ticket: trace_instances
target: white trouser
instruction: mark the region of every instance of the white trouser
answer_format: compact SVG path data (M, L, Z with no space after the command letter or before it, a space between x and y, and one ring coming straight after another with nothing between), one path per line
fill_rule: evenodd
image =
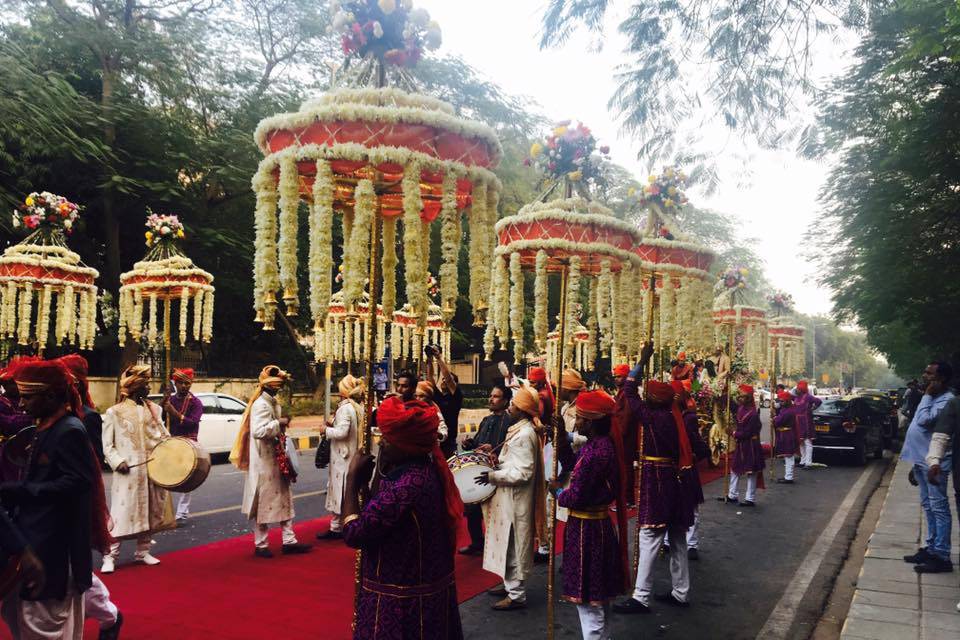
M649 607L653 584L652 575L658 552L667 534L666 528L655 529L645 528L640 531L639 544L639 562L633 598ZM674 528L669 531L669 562L672 584L672 596L681 602L687 602L690 585L686 538L685 531L680 528Z
M268 548L268 538L269 524L254 523L255 548ZM282 545L296 544L298 542L292 526L292 518L279 523L282 530Z
M118 614L118 608L110 599L109 590L96 574L92 574L92 586L84 592L83 599L84 617L97 620L100 630L111 628L117 622Z
M332 518L330 522L330 526L329 531L334 532L341 532L342 528L340 514L332 513Z
M189 516L189 510L191 499L191 492L181 494L178 503L176 514L176 518L179 519Z
M506 569L503 583L508 596L512 600L519 602L526 602L526 595L524 582L516 554L514 536L512 532L511 533L506 556Z
M783 459L784 461L784 478L787 480L793 480L794 478L795 458L792 456L788 456Z
M72 578L68 578L68 585L66 597L60 601L51 599L35 601L21 600L19 596L19 585L3 600L2 615L10 630L13 640L82 640L84 615L82 594L78 592L72 583Z
M801 457L800 464L805 466L813 464L813 448L812 439L804 439L801 448Z
M152 544L151 534L148 532L143 532L138 535L136 539L136 546L135 559L139 559L149 552ZM117 541L111 544L108 555L116 561L119 556L121 542Z
M699 536L700 512L699 506L696 506L694 513L694 523L687 531L686 538L687 548L698 549L699 541L700 537Z
M746 474L746 488L745 501L755 502L757 482L757 473ZM738 500L739 496L738 486L740 475L732 472L730 474L728 498L731 500Z
M578 604L577 608L580 620L582 635L584 640L608 640L612 638L609 624L610 612L610 605L608 603L601 606L594 606L582 604Z

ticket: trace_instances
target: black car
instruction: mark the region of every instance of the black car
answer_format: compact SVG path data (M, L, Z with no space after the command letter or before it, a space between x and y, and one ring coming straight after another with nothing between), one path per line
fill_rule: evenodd
M884 448L891 448L896 431L897 419L893 403L889 398L878 395L857 395L834 399L826 400L813 412L815 434L813 445L814 449L845 452L850 455L855 463L861 465L866 464L868 452L877 458L882 458Z

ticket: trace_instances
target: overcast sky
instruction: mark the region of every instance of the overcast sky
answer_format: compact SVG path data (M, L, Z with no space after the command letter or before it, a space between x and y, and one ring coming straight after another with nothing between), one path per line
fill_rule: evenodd
M633 170L640 179L650 170L636 159L635 144L619 135L619 127L605 106L614 89L613 70L621 60L619 35L608 28L605 46L599 51L592 50L589 37L576 37L560 50L539 51L537 43L543 0L487 0L481 3L444 0L417 0L416 5L426 7L443 28L444 43L441 52L456 54L511 93L531 96L550 119L578 119L589 125L601 142L611 144L613 160ZM817 193L827 171L825 163L798 159L789 152L753 151L748 164L749 179L743 177L742 149L736 149L736 142L717 145L723 181L716 193L708 197L694 189L689 193L694 204L733 214L743 225L746 236L760 238L755 250L764 259L771 282L794 296L799 311L806 313L827 313L830 308L829 291L815 285L815 268L801 257L799 240L802 233L816 223ZM831 52L826 73L842 67L850 58Z

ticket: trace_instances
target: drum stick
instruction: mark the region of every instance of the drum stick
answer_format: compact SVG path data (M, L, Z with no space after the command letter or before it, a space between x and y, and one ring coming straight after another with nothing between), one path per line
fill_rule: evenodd
M128 468L132 468L144 465L155 459L153 458L148 458L148 459L143 461L143 462L128 465Z

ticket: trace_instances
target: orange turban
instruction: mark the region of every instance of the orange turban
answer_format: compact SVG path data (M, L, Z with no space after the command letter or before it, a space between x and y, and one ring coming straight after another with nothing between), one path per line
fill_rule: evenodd
M540 367L534 367L529 370L528 375L528 379L532 382L545 382L547 379L546 370Z
M586 388L586 384L579 372L571 368L567 368L563 370L561 378L561 389L572 391L580 391Z
M124 397L130 396L133 392L141 388L148 386L151 379L152 370L150 365L140 364L142 365L132 365L126 368L121 375L120 380L121 396Z
M179 381L192 383L194 378L195 373L192 368L179 368L173 370L172 377L173 379Z
M614 412L616 403L613 397L601 390L595 390L580 393L577 397L575 404L577 416L587 419L593 420L598 419L604 416L611 416Z
M678 360L683 361L687 360L686 359L686 352L681 350L678 354Z
M536 390L529 386L523 384L513 395L512 403L519 409L528 415L535 424L540 425L540 397Z
M613 376L628 376L630 372L630 366L627 364L619 364L613 367Z

